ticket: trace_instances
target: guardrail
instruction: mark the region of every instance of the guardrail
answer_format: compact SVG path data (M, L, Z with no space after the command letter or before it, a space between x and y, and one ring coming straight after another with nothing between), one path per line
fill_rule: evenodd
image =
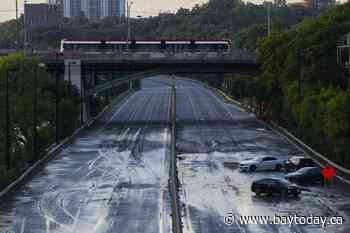
M273 129L277 131L284 136L291 142L298 147L313 159L319 166L323 167L328 166L332 166L335 170L336 168L337 177L344 182L348 184L350 184L350 170L332 161L316 151L309 146L307 145L288 131L274 122L268 122L273 128Z
M330 166L336 169L336 177L340 180L350 185L350 170L332 161L325 156L319 153L309 146L307 145L301 140L295 136L286 129L280 126L276 123L272 121L265 121L261 120L261 122L265 124L276 133L283 137L285 137L289 142L293 144L302 151L315 162L321 167ZM221 90L215 89L217 91L222 95L229 101L247 111L251 110L240 102L235 100L230 96L225 93Z
M183 233L182 227L181 214L181 206L179 202L178 187L179 187L178 178L177 166L176 145L176 92L175 81L174 76L172 82L171 95L171 148L171 152L169 178L169 186L171 195L171 199L173 227L173 233Z
M74 131L71 135L65 138L61 141L53 144L46 148L44 157L37 161L32 165L25 170L20 176L6 187L0 191L0 198L2 198L10 192L19 185L22 184L35 173L38 169L56 156L61 149L68 145L80 135L82 131L90 127L94 124L108 111L115 105L116 105L118 101L121 101L133 92L132 90L128 90L117 97L111 103L104 107L104 109L96 116L91 119L79 128Z

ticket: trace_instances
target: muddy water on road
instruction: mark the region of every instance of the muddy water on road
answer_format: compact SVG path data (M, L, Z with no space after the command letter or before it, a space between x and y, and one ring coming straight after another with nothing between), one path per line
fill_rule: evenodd
M198 84L194 83L187 85L183 79L178 87L178 93L183 93L182 97L187 96L187 104L179 107L181 111L187 113L181 115L178 121L177 136L178 166L181 200L183 204L183 219L185 233L221 233L225 232L236 233L332 233L350 233L350 227L349 220L350 210L350 195L335 188L325 188L317 186L309 187L310 191L304 191L299 198L257 197L250 190L251 183L258 178L271 177L284 178L285 172L267 172L243 173L238 171L238 163L246 159L264 155L274 156L285 159L295 155L303 155L303 153L285 140L276 135L257 121L253 116L225 102L219 96L203 87L197 88ZM237 221L230 225L225 224L224 219L229 214L236 217L245 216L268 216L272 218L275 214L282 216L342 216L346 222L341 225L328 225L325 229L320 225L301 225L295 224L289 225L257 224L242 224ZM192 121L198 124L188 124Z

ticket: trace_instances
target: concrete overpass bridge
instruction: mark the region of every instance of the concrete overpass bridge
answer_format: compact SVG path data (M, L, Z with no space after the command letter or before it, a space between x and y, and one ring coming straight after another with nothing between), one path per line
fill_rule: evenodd
M139 80L150 75L161 74L172 74L176 75L193 74L248 73L253 74L258 72L258 65L255 51L235 49L227 53L202 52L191 53L187 52L175 53L164 52L160 53L136 53L132 52L87 54L88 53L60 54L44 53L38 54L41 59L46 65L49 73L59 79L63 77L78 88L80 92L83 109L82 114L82 121L86 121L89 117L89 96L96 95L109 91L118 86L127 83L131 87L136 87Z

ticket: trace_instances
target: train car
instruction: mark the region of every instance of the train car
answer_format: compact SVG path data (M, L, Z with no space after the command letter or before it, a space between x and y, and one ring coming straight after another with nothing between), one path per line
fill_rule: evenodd
M231 45L230 40L133 40L129 41L121 40L73 40L63 39L61 42L61 53L77 52L84 53L121 53L126 51L136 53L161 53L168 52L177 53L186 52L193 53L204 52L225 53L229 52Z

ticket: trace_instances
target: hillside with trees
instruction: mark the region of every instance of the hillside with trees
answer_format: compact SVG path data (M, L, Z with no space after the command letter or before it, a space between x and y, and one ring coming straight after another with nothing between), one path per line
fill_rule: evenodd
M38 67L38 60L17 54L6 57L0 58L0 100L0 136L0 190L6 185L21 174L24 170L43 156L47 147L55 142L55 111L56 89L55 79L49 78L47 73ZM79 109L75 107L80 105L80 96L76 89L72 87L65 81L60 81L59 86L59 109L61 109L59 118L61 127L59 134L61 139L71 134L78 125ZM33 145L34 97L35 77L37 77L37 106L36 111L38 125L37 130L38 154L34 154ZM8 162L5 156L5 139L6 125L9 128L9 143L10 159ZM8 108L9 122L6 124L6 96L8 93ZM6 76L8 80L8 92L6 92Z
M256 48L257 38L266 36L267 26L267 6L263 4L259 5L238 0L211 0L207 4L197 5L191 9L180 8L176 14L168 14L164 13L154 17L144 18L131 18L133 37L137 39L152 38L160 39L161 38L173 39L178 38L220 38L231 39L236 47ZM90 21L83 17L72 19L65 19L63 24L59 27L39 27L29 30L30 45L36 49L58 48L59 41L63 38L122 38L126 38L127 26L125 18L111 17L96 21ZM303 20L304 18L316 15L318 12L300 7L291 7L281 4L275 4L271 6L271 14L273 27L285 29ZM16 34L15 19L7 22L0 24L0 48L15 48ZM23 30L21 36L23 42Z
M337 64L337 43L342 36L350 31L350 4L348 3L336 7L323 13L320 17L307 19L287 30L274 30L272 35L259 41L259 59L261 63L262 74L254 79L235 78L229 77L232 81L231 87L227 90L238 98L252 98L257 112L260 116L279 123L291 131L317 150L338 163L350 168L350 99L348 87L348 76L344 68Z

